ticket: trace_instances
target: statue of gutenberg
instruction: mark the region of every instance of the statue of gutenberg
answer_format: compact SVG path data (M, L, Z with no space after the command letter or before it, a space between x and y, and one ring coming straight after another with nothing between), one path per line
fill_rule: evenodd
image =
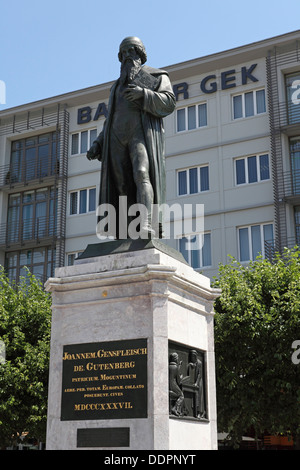
M154 234L154 226L152 222L152 204L162 205L165 201L165 167L163 118L172 113L175 108L175 98L167 72L144 65L147 59L145 48L141 40L136 37L127 37L121 42L118 57L121 63L121 70L119 79L112 85L108 107L108 113L103 129L87 153L88 160L98 159L102 164L99 204L112 204L117 212L117 220L120 220L118 215L120 196L127 196L127 208L135 204L141 204L147 208L148 219L143 220L140 233L152 237L161 238L163 231L161 214ZM119 227L116 238L121 238L117 235L121 229Z

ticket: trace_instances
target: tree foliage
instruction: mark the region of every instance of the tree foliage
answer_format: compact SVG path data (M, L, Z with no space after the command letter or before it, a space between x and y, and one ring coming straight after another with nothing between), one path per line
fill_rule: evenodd
M296 438L300 432L300 364L294 364L292 360L292 345L295 340L300 340L300 252L295 250L286 250L283 256L277 255L273 263L260 258L246 266L242 265L232 258L228 265L221 265L215 286L222 289L221 296L215 301L215 341L218 419L218 432L228 432L234 442L239 442L241 438L250 428L254 429L257 436L264 433L290 433Z
M0 268L0 340L5 344L5 360L0 365L0 448L10 445L14 442L24 433L28 433L28 436L45 442L45 432L46 426L49 359L51 319L51 297L44 291L40 282L30 273L22 279L19 285L11 285L2 268Z

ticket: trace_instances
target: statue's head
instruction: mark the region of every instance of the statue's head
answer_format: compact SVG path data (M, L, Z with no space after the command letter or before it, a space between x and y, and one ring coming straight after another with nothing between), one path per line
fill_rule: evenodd
M194 362L197 360L198 354L197 356L197 351L195 350L190 350L189 355L191 361Z
M139 55L141 59L141 63L143 64L147 61L147 57L146 52L144 45L140 39L136 37L132 36L128 37L126 37L121 43L119 47L119 51L118 56L119 61L122 62L122 48L130 46L134 46L138 55Z
M174 353L171 353L169 358L169 362L173 362L178 363L179 357L177 353L176 352L172 352Z

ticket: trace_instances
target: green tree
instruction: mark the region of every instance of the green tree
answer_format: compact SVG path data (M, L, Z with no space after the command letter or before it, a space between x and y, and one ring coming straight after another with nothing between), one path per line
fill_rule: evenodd
M21 280L20 285L11 285L1 266L0 269L0 340L5 346L5 360L0 362L0 448L14 444L23 433L27 433L29 437L45 442L45 433L46 427L49 360L51 317L51 297L44 291L40 282L28 272L27 276Z
M233 443L238 443L251 427L258 436L266 432L273 434L290 432L296 440L300 433L300 364L296 364L292 360L292 345L295 340L300 340L300 252L295 250L286 250L282 256L277 255L273 263L260 258L246 266L242 265L231 257L229 265L221 265L215 287L222 288L222 293L215 303L215 343L218 417L218 432L229 432Z

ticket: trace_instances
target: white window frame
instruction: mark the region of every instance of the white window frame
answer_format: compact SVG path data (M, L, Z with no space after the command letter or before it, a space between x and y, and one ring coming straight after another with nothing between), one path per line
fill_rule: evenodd
M85 129L81 131L77 132L73 132L71 135L70 152L71 156L82 155L81 150L81 145L82 133L87 132L88 134L87 144L87 148L88 150L91 146L93 142L91 140L91 132L95 130L97 135L97 128L93 127L95 128L87 129ZM72 153L72 145L73 137L74 135L78 135L78 144L77 153Z
M264 226L272 225L273 237L273 242L274 240L274 223L270 221L271 222L268 222L260 223L237 227L238 237L238 249L239 259L241 263L248 263L251 261L256 261L253 257L252 239L251 232L251 228L257 226L261 227L260 228L260 239L262 251L261 250L261 255L264 260L265 258L265 249L264 230ZM240 239L240 230L242 229L248 229L248 242L249 258L250 259L241 261Z
M207 192L210 190L209 171L209 164L202 164L204 165L193 166L185 168L179 169L177 169L176 174L177 197L188 196L192 196L200 193ZM194 193L190 193L190 184L189 171L193 169L197 169L197 183L198 191ZM183 194L179 194L179 173L183 173L181 172L186 172L187 188L187 192ZM201 190L201 168L208 168L208 189Z
M198 129L206 128L208 125L208 114L207 110L208 106L207 105L207 101L199 103L193 104L187 105L189 106L181 107L176 109L176 133L179 134L183 132L189 132L194 131ZM188 129L188 110L191 106L196 108L196 127L192 129ZM199 106L203 105L207 106L206 107L206 124L204 125L199 126ZM179 130L178 129L178 111L182 110L186 111L185 112L185 129Z
M190 239L196 236L198 238L197 242L197 246L200 246L200 249L194 251L199 251L199 259L200 263L199 267L193 268L196 269L202 269L211 268L212 266L212 239L210 230L205 232L196 234L197 233L190 235L186 235L178 239L177 244L178 242L178 251L182 254L180 250L180 241L183 237L184 238ZM210 235L210 256L211 264L209 265L203 265L203 252L202 252L204 244L204 236L206 235ZM188 258L187 262L192 266L192 252L193 250L187 250ZM199 242L200 239L200 244Z
M97 197L97 191L95 186L93 187L85 188L81 188L77 190L71 190L69 193L69 216L76 216L81 215L90 214L96 211L96 209L97 203L96 205ZM82 212L82 213L79 212L80 208L80 192L85 190L87 191L86 212ZM95 190L95 210L89 211L90 190ZM77 204L76 213L72 214L71 213L71 202L72 194L74 194L77 193Z
M270 164L270 156L268 152L264 152L254 155L250 155L243 157L238 157L234 159L234 168L235 182L235 186L239 187L245 185L249 185L260 182L270 181L271 177ZM248 162L248 158L252 158L250 157L256 157L256 159L257 181L253 182L249 182ZM265 179L261 179L260 164L260 156L262 156L267 154L268 158L269 178ZM238 183L237 180L237 171L236 162L241 160L244 160L245 164L245 183Z
M258 89L245 91L245 92L233 94L232 97L232 117L233 121L236 121L240 119L246 119L250 118L254 116L258 116L266 113L267 111L266 96L266 91L264 87ZM251 93L252 91L253 95L253 100L254 114L249 116L246 116L245 96L247 93ZM257 100L256 96L257 92L261 91L264 90L265 96L265 111L261 113L257 113ZM242 116L240 117L234 117L234 98L238 96L242 96Z

